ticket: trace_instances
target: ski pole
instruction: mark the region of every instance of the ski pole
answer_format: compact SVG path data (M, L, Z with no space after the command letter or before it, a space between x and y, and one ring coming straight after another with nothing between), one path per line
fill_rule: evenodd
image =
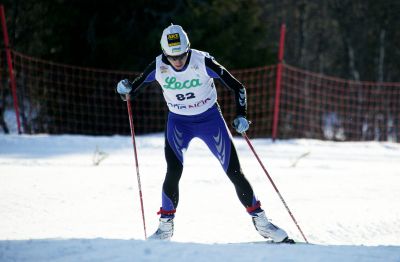
M130 101L130 97L127 93L126 97L129 119L131 134L134 152L136 169L139 193L141 208L143 224L145 239L147 239L146 227L144 209L142 192L141 185L139 170L139 167L137 153L135 137L135 134L133 120L131 105Z
M306 243L309 243L307 239L302 231L300 227L289 208L278 189L272 179L262 162L259 157L251 143L245 132L241 134L242 135L246 141L250 148L253 153L257 159L262 168L267 176L276 192L284 205L289 214L296 226L300 232Z

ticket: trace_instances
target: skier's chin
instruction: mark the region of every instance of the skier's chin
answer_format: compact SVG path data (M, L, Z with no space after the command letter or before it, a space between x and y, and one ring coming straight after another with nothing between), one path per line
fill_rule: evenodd
M183 69L184 65L185 64L180 64L182 65L173 65L173 67L177 70L179 70Z

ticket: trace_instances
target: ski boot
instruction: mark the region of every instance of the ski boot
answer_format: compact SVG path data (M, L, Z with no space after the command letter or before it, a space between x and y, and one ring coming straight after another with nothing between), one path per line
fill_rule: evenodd
M148 239L153 240L170 240L173 235L174 225L173 218L160 218L159 221L160 223L158 228L156 232L149 237L148 238Z
M269 221L265 214L265 210L260 212L251 214L253 223L256 229L259 233L259 234L265 238L273 239L272 240L273 242L278 243L294 243L294 241L290 239L289 239L287 234L284 230L273 224Z

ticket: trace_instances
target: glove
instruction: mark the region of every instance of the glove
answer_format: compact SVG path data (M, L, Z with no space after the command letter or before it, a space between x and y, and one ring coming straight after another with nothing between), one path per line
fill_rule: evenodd
M125 95L130 93L132 89L132 84L127 80L129 79L124 79L120 81L117 86L117 92L121 95Z
M233 122L233 126L235 130L239 133L243 133L247 131L249 127L249 122L245 117L241 116L237 116L234 120Z

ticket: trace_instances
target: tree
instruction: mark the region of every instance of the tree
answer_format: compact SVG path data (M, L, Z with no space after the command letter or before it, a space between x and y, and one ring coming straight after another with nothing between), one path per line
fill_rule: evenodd
M264 40L267 28L260 19L261 7L258 0L236 0L232 1L224 0L197 1L193 0L157 1L132 1L124 0L114 4L110 1L48 0L35 1L31 0L17 1L7 4L13 15L7 17L11 25L10 31L13 47L19 51L33 56L69 64L111 69L118 69L141 70L156 56L161 53L159 43L162 30L171 23L181 24L188 32L194 47L207 49L229 66L239 68L261 65L271 63L269 47Z

